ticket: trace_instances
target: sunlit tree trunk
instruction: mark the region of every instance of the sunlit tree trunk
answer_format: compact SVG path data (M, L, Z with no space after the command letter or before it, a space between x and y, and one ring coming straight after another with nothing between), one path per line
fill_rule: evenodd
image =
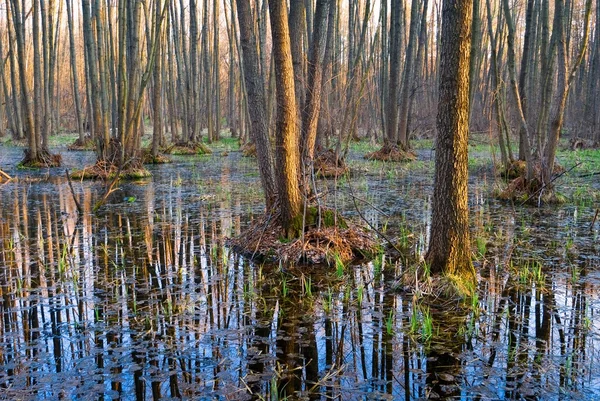
M299 109L298 111L300 115L305 102L305 97L308 93L305 89L306 78L305 77L305 60L304 39L306 34L312 34L306 29L305 6L304 1L300 0L290 2L289 22L292 54L294 73L294 81L296 100Z
M219 42L220 38L219 21L220 14L219 9L219 0L214 0L213 5L213 57L212 78L213 82L212 99L212 104L214 105L213 116L214 122L212 132L210 133L212 141L216 141L220 139L221 123L221 96L220 73L220 55Z
M276 87L277 92L276 157L277 161L276 178L278 185L278 198L282 225L286 236L291 237L297 235L298 227L294 231L293 222L300 215L302 208L302 201L299 186L299 169L300 165L299 146L299 135L294 86L294 79L289 30L287 16L286 0L270 0L269 5L272 37Z
M28 100L29 94L26 71L25 40L25 29L24 24L26 11L23 9L23 5L20 0L11 0L12 20L15 33L15 39L17 50L17 56L16 58L19 72L20 94L22 101L24 117L25 123L24 129L27 136L29 157L34 160L38 158L38 152L40 151L36 137L36 126L30 104Z
M473 0L443 0L443 12L439 92L435 165L434 187L429 248L426 257L431 273L457 276L468 282L473 283L477 280L471 259L469 225L468 192L468 146L469 100L469 66L472 10Z
M13 137L18 140L24 139L25 133L26 135L22 113L23 112L20 101L21 97L19 94L21 92L19 88L22 83L17 77L17 63L15 49L14 30L16 33L16 26L13 22L12 24L13 18L10 10L14 10L14 8L9 1L6 7L6 16L8 36L8 43L10 71L10 80L12 84L12 107L13 111L12 115L13 125ZM13 29L9 29L12 25ZM28 120L26 116L24 120Z

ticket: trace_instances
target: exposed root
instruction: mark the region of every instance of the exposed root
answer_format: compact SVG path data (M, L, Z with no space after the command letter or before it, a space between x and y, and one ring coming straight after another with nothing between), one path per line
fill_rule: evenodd
M252 142L248 142L243 145L240 149L244 157L256 157L257 153L256 145Z
M56 167L60 167L62 159L62 156L59 154L51 154L48 150L43 150L39 152L36 158L32 158L27 148L24 152L24 158L19 164L20 166L32 168L41 168Z
M364 158L368 160L375 160L397 162L408 162L412 161L416 159L416 154L410 150L406 151L402 149L396 145L386 145L378 151L366 154Z
M97 161L94 165L85 167L81 170L75 171L71 173L71 177L78 180L87 179L97 179L106 180L113 179L119 172L119 179L129 179L131 180L147 178L151 175L149 171L144 168L141 164L139 165L132 164L123 169L120 170L116 164L105 161Z
M208 146L201 142L188 143L186 142L178 142L165 149L164 153L176 155L201 155L212 154L212 150Z
M339 177L344 175L350 171L344 160L340 158L336 155L335 151L328 149L318 154L314 161L314 166L315 174L320 177L329 178Z
M73 144L69 145L67 149L70 151L94 151L96 147L94 140L89 136L85 136L84 140L82 142L80 138L77 138Z
M334 263L338 258L345 263L357 258L370 257L378 252L379 248L377 243L369 232L361 228L352 226L348 228L308 226L305 230L302 237L288 241L282 236L283 230L279 222L278 216L266 215L257 220L241 235L227 242L235 251L251 259L274 262L278 261L309 264Z

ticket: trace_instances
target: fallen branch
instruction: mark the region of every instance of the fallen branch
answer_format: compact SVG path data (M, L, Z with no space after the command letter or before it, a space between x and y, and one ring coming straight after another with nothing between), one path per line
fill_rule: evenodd
M7 181L13 180L11 179L13 178L6 173L0 169L0 176L4 177Z

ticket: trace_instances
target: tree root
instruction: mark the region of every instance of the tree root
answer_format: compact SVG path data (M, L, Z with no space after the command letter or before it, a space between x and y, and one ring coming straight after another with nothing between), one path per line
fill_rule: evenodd
M60 167L62 159L62 156L59 154L52 154L47 150L43 150L39 152L36 158L32 158L28 149L24 150L24 158L19 164L20 166L32 168L41 168L56 167Z

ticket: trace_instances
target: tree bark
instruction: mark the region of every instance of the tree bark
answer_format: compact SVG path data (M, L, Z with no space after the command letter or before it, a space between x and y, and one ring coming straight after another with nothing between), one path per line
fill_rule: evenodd
M294 79L289 30L287 19L287 0L270 0L269 5L273 46L273 53L277 99L276 142L278 197L281 215L281 222L287 237L296 237L298 228L293 227L294 220L300 215L302 208L302 202L299 185L300 158L299 153L299 137L294 85Z
M252 18L250 5L247 0L236 0L242 55L244 78L248 101L248 109L250 117L250 135L257 148L257 156L261 181L264 192L267 212L271 211L275 203L276 191L272 160L272 153L269 141L269 132L266 108L266 98L264 90L264 82L260 73L260 62L257 47L257 41Z
M444 0L443 11L439 93L437 120L437 127L435 175L429 248L426 257L431 273L458 276L467 282L475 283L476 277L471 259L469 225L468 192L468 136L469 104L469 49L471 37L471 24L473 0Z
M312 36L310 54L309 54L308 77L306 96L306 100L302 114L302 146L304 162L310 164L314 157L318 119L320 111L322 91L323 65L326 45L328 12L330 0L318 0L316 6L314 22L314 30Z

